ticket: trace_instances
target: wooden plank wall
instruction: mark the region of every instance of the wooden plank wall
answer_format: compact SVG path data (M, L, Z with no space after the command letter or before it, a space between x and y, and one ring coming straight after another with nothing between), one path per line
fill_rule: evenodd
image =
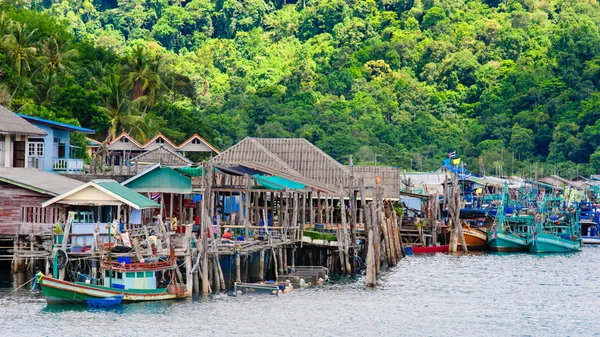
M53 225L57 220L59 215L58 210L54 208L42 209L41 204L52 197L9 184L0 182L0 235L16 235L18 228L21 234L31 231L37 232L46 230L47 225ZM33 221L44 221L37 223Z

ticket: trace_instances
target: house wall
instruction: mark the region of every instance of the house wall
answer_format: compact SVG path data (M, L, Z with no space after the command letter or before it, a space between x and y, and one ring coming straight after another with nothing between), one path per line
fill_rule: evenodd
M194 144L190 141L189 143L179 149L178 151L183 152L212 152L213 150L205 144L202 143L198 144Z
M18 228L21 234L30 233L37 233L51 231L59 215L58 208L41 208L41 203L49 200L51 196L46 195L13 185L4 182L0 182L0 235L11 235L16 234Z
M162 146L169 149L173 151L177 151L177 149L170 144L170 143L165 140L164 143L158 143L157 140L161 138L158 138L153 141L145 146L144 149L144 150L149 151L153 150Z

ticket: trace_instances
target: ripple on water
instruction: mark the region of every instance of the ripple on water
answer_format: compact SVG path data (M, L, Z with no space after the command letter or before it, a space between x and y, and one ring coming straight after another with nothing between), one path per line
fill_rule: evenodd
M298 291L278 297L257 295L233 297L222 295L171 302L130 304L108 310L90 309L85 306L47 306L41 294L24 288L7 297L0 298L0 331L2 336L90 336L155 336L165 334L171 336L212 335L223 336L305 336L309 334L327 336L415 335L420 336L464 336L553 335L587 336L600 334L596 311L600 306L599 272L596 266L599 249L586 247L581 253L560 255L494 254L477 253L459 256L441 254L409 257L400 261L398 267L382 273L376 289L364 289L364 277L342 280L326 286ZM12 289L0 289L1 297Z

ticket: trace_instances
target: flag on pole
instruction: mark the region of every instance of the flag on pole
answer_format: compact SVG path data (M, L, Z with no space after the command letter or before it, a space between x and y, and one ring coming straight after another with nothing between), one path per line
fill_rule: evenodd
M466 180L470 180L471 178L471 174L470 173L466 175L464 179Z
M155 202L159 200L161 196L161 193L160 192L156 192L151 195L151 200Z
M448 156L450 158L454 158L456 155L456 151L453 151L449 153Z
M453 159L452 162L453 165L459 165L461 162L460 158L456 158L458 159Z

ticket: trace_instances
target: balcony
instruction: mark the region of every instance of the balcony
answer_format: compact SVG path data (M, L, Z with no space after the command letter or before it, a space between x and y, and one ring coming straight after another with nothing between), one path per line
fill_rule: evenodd
M83 172L84 166L84 160L82 159L55 158L54 158L53 159L53 171L60 171L70 173L78 173Z

